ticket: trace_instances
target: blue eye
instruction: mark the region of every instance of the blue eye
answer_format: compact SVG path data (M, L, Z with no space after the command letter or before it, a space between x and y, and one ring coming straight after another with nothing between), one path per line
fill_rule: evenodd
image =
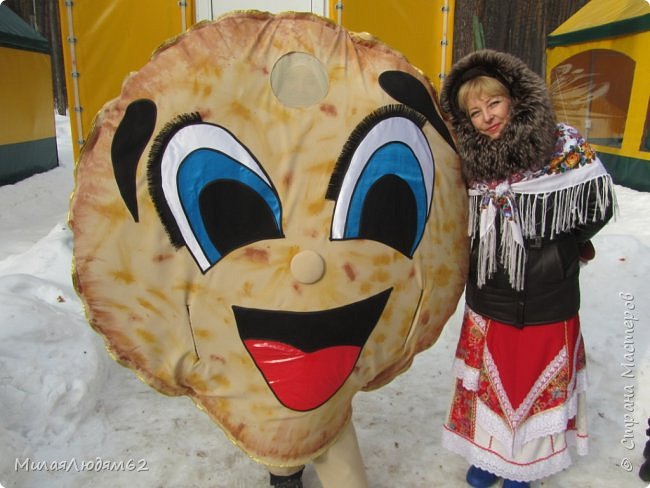
M355 131L351 137L351 143L344 151L343 162L339 159L339 166L346 166L336 201L331 234L332 240L357 239L369 239L381 242L397 250L408 257L412 257L423 235L432 200L434 176L434 163L432 154L426 138L419 125L420 119L414 115L404 116L401 109L398 114L382 112L380 116L371 116L365 124L372 123L372 128Z
M169 141L162 155L160 166L161 184L164 198L182 239L201 269L205 271L234 249L261 240L282 237L281 222L281 205L278 195L257 161L252 156L229 132L222 128L211 124L194 124L179 129Z

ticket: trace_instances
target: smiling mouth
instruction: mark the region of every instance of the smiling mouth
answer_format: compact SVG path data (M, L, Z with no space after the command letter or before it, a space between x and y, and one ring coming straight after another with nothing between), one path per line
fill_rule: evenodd
M240 337L252 359L277 399L287 408L299 411L308 411L319 407L335 394L351 374L358 360L360 353L382 314L391 292L392 288L358 302L328 310L309 312L299 312L256 309L232 306Z
M502 124L496 124L482 131L482 134L493 140L499 138L501 134L502 128Z

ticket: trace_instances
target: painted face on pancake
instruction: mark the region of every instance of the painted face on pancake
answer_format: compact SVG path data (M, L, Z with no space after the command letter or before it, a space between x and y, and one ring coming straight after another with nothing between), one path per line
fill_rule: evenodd
M434 343L461 295L466 274L465 201L459 161L428 81L399 54L374 39L353 35L323 18L304 14L269 14L236 13L196 27L158 50L147 64L125 82L121 94L102 109L78 165L70 216L74 237L74 278L92 326L103 335L114 357L163 394L188 395L247 453L268 464L296 464L307 461L327 448L350 417L353 394L385 384L409 366L415 354Z

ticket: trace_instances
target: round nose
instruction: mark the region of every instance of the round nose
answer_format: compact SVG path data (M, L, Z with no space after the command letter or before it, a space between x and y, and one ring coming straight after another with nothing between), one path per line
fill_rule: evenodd
M310 250L303 250L295 255L291 261L291 272L296 280L304 284L311 284L320 280L324 274L325 268L325 263L322 257L314 251Z

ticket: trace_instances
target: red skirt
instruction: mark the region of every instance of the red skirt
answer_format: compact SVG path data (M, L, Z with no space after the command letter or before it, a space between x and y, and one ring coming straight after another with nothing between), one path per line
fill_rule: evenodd
M525 327L521 329L480 316L468 308L465 313L455 357L454 368L456 383L448 418L443 429L443 445L466 458L468 462L508 479L528 481L548 476L567 467L572 462L567 447L573 443L580 454L587 454L587 440L585 410L585 353L578 316L561 322Z

